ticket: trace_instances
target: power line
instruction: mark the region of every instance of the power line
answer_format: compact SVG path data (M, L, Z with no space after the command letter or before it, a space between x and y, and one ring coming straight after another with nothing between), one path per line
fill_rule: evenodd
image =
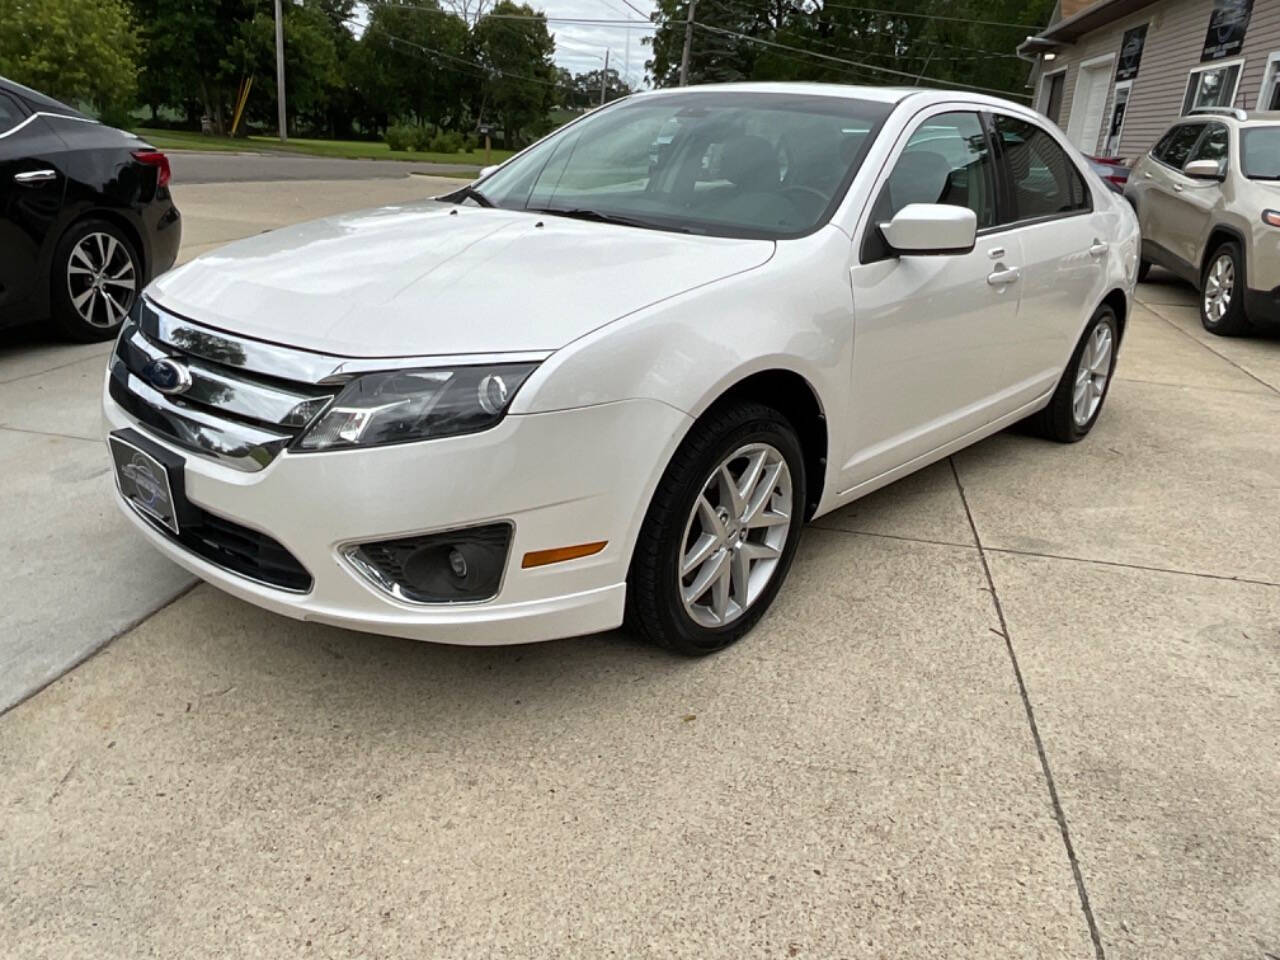
M824 2L821 9L838 9L897 17L910 17L961 23L984 26L1000 27L1014 29L1029 29L1037 31L1044 29L1043 25L995 21L977 20L970 18L902 11L897 11Z
M475 18L472 25L480 20L515 21L541 21L547 23L560 23L587 26L622 27L655 30L657 25L648 20L609 18L559 17L541 15L503 14L487 13L479 18ZM371 0L366 5L371 9L406 10L458 18L467 21L454 11L430 7L381 2Z
M913 73L837 57L801 48L778 43L694 21L693 25L700 29L770 47L789 51L837 63L910 79L917 85L920 79L927 79L946 86L995 94L1006 97L1015 97L1031 100L1030 95L1012 93L999 89L923 76Z

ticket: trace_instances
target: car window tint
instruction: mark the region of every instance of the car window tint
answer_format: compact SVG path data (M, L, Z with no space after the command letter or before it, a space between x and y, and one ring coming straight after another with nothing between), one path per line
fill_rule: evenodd
M1242 148L1242 169L1245 176L1253 179L1280 180L1280 126L1270 126L1243 130L1241 134Z
M25 115L13 100L4 94L0 92L0 134L10 130L24 119Z
M1053 136L1035 124L1004 115L995 115L994 124L1002 146L1004 163L1008 172L1012 193L1012 210L1006 212L1005 221L1019 221L1059 215L1089 209L1089 196L1080 172Z
M877 223L888 220L910 203L933 203L966 207L976 212L978 229L995 225L994 176L989 144L977 113L957 112L930 117L912 134L897 161L883 189L877 211Z
M1157 151L1156 158L1169 165L1179 169L1184 166L1192 150L1204 129L1205 124L1187 124L1176 126L1165 137Z
M1213 160L1225 163L1228 156L1228 129L1222 124L1211 124L1195 149L1193 154L1189 155L1188 162L1192 160Z

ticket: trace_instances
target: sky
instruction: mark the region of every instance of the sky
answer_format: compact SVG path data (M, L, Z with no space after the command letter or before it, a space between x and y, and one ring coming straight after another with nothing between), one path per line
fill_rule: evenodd
M643 85L644 63L651 50L642 43L642 37L651 36L654 29L609 25L568 24L551 22L548 27L556 36L556 63L576 74L602 68L606 47L609 51L609 63L634 87ZM656 5L652 0L630 0L631 5L644 12L644 18L623 0L547 0L540 4L534 1L530 5L541 9L549 17L645 20Z

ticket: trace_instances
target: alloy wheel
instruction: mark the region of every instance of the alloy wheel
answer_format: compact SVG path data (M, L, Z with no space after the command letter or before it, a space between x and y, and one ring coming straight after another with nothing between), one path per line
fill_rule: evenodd
M137 280L135 263L127 247L112 235L102 232L86 234L72 249L67 268L67 286L72 306L80 317L90 325L102 328L113 328L125 318L136 296Z
M686 521L677 584L687 613L698 625L716 629L736 621L760 597L775 573L792 525L792 478L784 456L769 443L754 443L741 446L722 461L707 478Z
M1077 426L1083 427L1091 421L1102 401L1110 374L1113 345L1113 334L1109 324L1100 321L1091 334L1081 355L1076 375L1073 397L1073 417Z
M1204 313L1210 322L1220 323L1229 311L1234 293L1235 275L1235 266L1233 258L1226 253L1216 259L1207 274L1204 293Z

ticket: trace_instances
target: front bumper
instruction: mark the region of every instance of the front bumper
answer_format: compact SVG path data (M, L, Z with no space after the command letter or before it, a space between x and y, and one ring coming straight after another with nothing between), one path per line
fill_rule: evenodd
M376 633L468 645L530 642L612 629L621 624L631 549L654 487L690 421L686 415L657 401L633 400L549 413L507 416L497 427L479 434L393 446L309 454L283 453L260 472L247 473L181 449L146 430L104 391L104 411L109 430L129 426L185 458L184 482L187 498L204 510L269 535L289 550L313 576L312 588L302 595L260 584L208 562L165 536L117 495L120 508L158 549L203 579L244 600L291 617ZM494 599L476 603L414 604L392 598L349 564L340 549L352 543L446 530L504 520L515 526L500 590ZM596 555L530 569L520 567L526 552L603 540L608 545Z

